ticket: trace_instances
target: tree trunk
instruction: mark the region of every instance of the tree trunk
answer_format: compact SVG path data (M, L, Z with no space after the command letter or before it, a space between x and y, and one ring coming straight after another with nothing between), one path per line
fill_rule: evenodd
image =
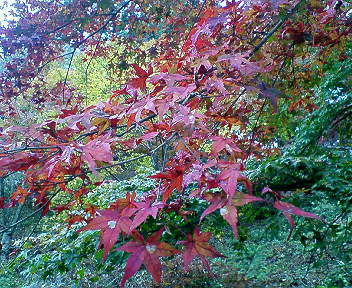
M6 261L8 258L11 251L12 233L11 231L7 231L3 233L1 241L2 251L1 249L0 258L1 262Z

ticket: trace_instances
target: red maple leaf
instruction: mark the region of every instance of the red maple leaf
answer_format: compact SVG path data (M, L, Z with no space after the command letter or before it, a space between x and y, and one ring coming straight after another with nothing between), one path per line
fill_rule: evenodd
M260 201L264 201L264 199L248 194L240 192L236 192L233 199L232 200L232 204L235 206L242 206L251 202Z
M200 222L206 216L212 213L218 209L222 207L226 204L226 195L219 193L214 194L212 193L208 193L203 197L211 203L207 209L203 211L203 212L200 218Z
M132 68L133 67L138 78L134 78L129 81L128 82L128 86L133 87L131 88L139 89L143 91L146 90L146 81L149 76L153 73L153 70L151 66L148 67L148 72L142 69L142 68L135 64L131 64Z
M227 221L232 228L235 238L238 238L238 231L237 227L238 219L237 207L242 206L251 202L258 201L264 201L263 199L258 197L240 192L236 192L233 199L232 198L232 203L221 208L220 211L221 216Z
M154 280L159 284L161 280L161 268L160 257L171 256L180 252L167 243L163 242L158 242L165 228L162 228L149 237L145 240L143 236L135 230L132 235L134 240L127 243L116 249L118 250L127 252L132 254L127 261L125 269L125 273L123 277L121 282L120 287L124 287L126 281L136 273L140 268L143 263L147 270L152 276Z
M72 109L61 109L61 113L59 116L58 114L58 118L62 119L67 117L70 116L77 114L78 110L78 105L77 105Z
M15 192L13 192L10 198L11 199L18 202L18 203L23 204L25 201L27 197L27 196L31 194L27 189L24 189L20 186L19 185Z
M85 220L83 216L79 215L73 215L69 216L66 220L65 218L65 222L67 222L69 227L70 227L74 224L78 222L81 222Z
M189 269L189 264L194 258L198 256L201 260L204 266L210 271L210 266L208 260L204 257L213 257L211 258L220 257L226 257L220 253L208 243L211 237L211 233L207 232L201 233L198 227L195 227L193 235L189 233L187 236L187 240L179 241L177 243L185 246L186 248L183 254L184 263L184 267L186 271Z
M274 204L274 207L282 212L289 222L290 224L290 232L288 236L288 241L290 238L295 225L293 219L291 215L292 214L305 217L313 218L318 220L322 220L321 219L318 215L308 212L306 212L293 205L289 203L280 201L281 200L276 200Z
M228 166L223 167L226 168L222 170L219 175L217 180L220 181L220 186L225 192L228 196L230 202L237 189L238 179L240 176L240 165L238 164L232 164Z
M131 120L139 122L141 120L142 114L146 113L147 111L152 113L157 114L157 112L155 104L156 99L148 96L144 97L146 98L140 100L132 105L127 114L127 115L131 115Z
M212 147L212 154L216 155L220 152L225 149L229 154L235 154L233 153L239 154L243 154L242 150L235 144L233 139L229 138L225 138L220 136L215 136L210 138L214 141Z
M235 206L231 205L229 205L222 207L220 210L220 215L229 223L232 228L235 238L238 238L238 228L237 230L238 216L237 209Z
M51 209L52 210L58 213L58 214L66 210L69 210L75 203L75 201L71 201L71 202L61 205L58 205Z
M220 209L220 214L229 224L232 228L235 237L238 238L238 232L237 228L238 218L237 207L242 206L251 202L258 201L265 201L261 198L257 197L237 191L234 196L231 203L227 202L226 195L220 193L214 194L209 193L204 197L211 203L209 206L202 214L200 220L201 220L207 215L219 209Z
M173 87L175 86L169 87L168 87L162 91L164 92L162 93L173 95L173 99L175 100L179 100L183 99L192 92L197 89L196 83L195 85L194 83L183 87L184 86L178 87L180 86Z
M258 87L260 90L259 97L268 99L273 108L273 109L276 114L278 111L278 98L281 97L282 97L282 93L278 90L274 88L267 87L264 82L260 82Z
M110 208L117 209L119 212L121 216L125 216L130 217L138 210L137 205L139 203L135 202L136 194L136 192L130 193L131 192L127 192L125 198L120 198L110 205Z
M249 194L252 194L252 184L247 177L240 173L242 168L241 165L242 164L229 162L221 161L220 160L219 165L222 170L217 178L217 181L219 181L219 185L225 192L228 196L228 201L231 201L233 197L237 190L237 188L238 182L242 182L246 188Z
M160 202L151 204L150 202L152 201L148 200L144 202L137 203L138 209L140 209L136 214L133 220L132 224L130 228L130 231L132 231L140 225L150 216L151 216L155 219L159 210L159 209L164 207L164 203Z
M175 82L189 79L186 76L178 74L163 73L159 73L159 74L152 76L149 81L150 82L155 85L160 82L164 82L167 87L171 87L175 86Z
M0 209L3 209L5 207L5 203L6 197L0 197Z
M132 221L128 217L122 216L115 210L102 210L97 212L98 216L96 217L84 227L78 230L78 233L82 231L91 230L101 230L101 237L99 247L104 246L103 262L105 262L106 257L108 253L117 241L119 236L121 232L129 233Z
M149 178L158 179L162 179L166 181L165 186L165 190L163 194L162 201L165 202L167 201L174 189L178 190L180 192L182 188L183 178L185 170L185 168L180 166L177 166L172 169L171 169L164 173L159 173L155 175L149 176Z
M108 134L97 137L93 140L82 146L82 158L87 162L89 167L91 171L96 172L96 161L108 162L109 163L113 161L113 157L111 149L110 144L113 140L114 139L111 139L109 134Z
M278 111L278 98L285 96L277 89L269 87L262 81L256 81L256 86L246 86L244 87L248 90L246 91L251 91L257 93L259 96L259 98L264 98L268 99L268 100L272 106L275 113L279 112Z
M19 152L19 153L13 155L7 156L0 154L0 170L11 171L22 171L26 170L31 166L35 164L39 161L39 157L36 154L23 152Z
M218 58L218 62L227 61L229 61L230 65L235 69L239 71L243 75L250 76L248 75L252 75L255 73L262 72L266 71L259 65L262 63L258 62L251 62L249 59L249 54L248 52L246 53L238 53L233 55L229 54L227 54L223 55Z

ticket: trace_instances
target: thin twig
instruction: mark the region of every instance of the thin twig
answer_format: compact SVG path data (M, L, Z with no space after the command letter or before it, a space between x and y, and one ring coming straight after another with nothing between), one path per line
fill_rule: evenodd
M0 230L0 234L9 230L17 225L22 223L28 219L34 216L41 211L47 207L47 206L50 202L61 190L59 188L48 200L37 209L25 217L18 221L10 225L4 229L2 230Z
M77 47L76 46L72 52L69 63L66 73L63 85L62 94L62 103L64 106L65 100L65 89L69 73L72 63L74 55L76 51Z
M98 41L96 45L93 53L86 67L85 72L85 85L86 91L85 100L85 104L88 105L87 103L88 97L87 99L88 90L87 92L88 80L88 71L90 64L91 66L92 60L93 60L97 50L100 44L101 38L102 38L102 34L101 33Z
M262 48L274 33L291 17L295 11L303 1L301 0L288 12L284 18L279 20L274 26L262 40L257 44L249 55L249 57L252 57L256 52Z

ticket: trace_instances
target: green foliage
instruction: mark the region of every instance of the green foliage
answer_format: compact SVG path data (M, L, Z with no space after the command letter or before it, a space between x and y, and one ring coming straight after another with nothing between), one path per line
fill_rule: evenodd
M250 178L255 182L257 191L266 185L281 192L287 201L303 209L321 216L325 221L319 222L295 218L296 226L293 236L293 240L288 243L284 240L286 236L283 229L288 226L281 217L271 220L262 220L261 214L269 213L266 208L249 206L242 210L242 225L251 227L247 230L248 238L246 242L233 242L237 249L234 266L256 283L262 283L260 287L314 287L318 288L348 287L352 285L350 277L352 269L352 247L350 239L352 239L352 201L352 173L351 112L352 108L351 79L352 70L351 49L345 51L349 58L339 62L332 58L325 65L326 75L315 89L316 99L319 108L303 118L298 117L289 134L296 135L283 150L282 155L248 163ZM281 282L274 283L279 277ZM281 250L281 256L275 253ZM270 244L267 239L274 239ZM259 229L258 220L262 223Z
M312 154L316 151L318 142L319 141L328 145L342 145L346 144L351 145L350 141L352 134L351 125L347 124L351 122L352 98L352 81L351 77L352 73L352 48L346 50L347 58L343 61L336 62L332 57L330 63L326 64L327 73L315 90L316 98L319 109L308 115L301 123L294 132L296 136L294 142L288 149L288 153L307 155Z
M322 157L309 156L307 157L297 157L290 155L285 155L276 159L269 159L261 162L259 166L249 174L251 178L256 179L256 182L262 186L270 184L270 187L277 189L285 188L286 190L310 186L322 177L322 169L326 163L326 158Z
M297 205L304 210L309 211L321 216L325 221L319 222L295 218L296 226L291 244L285 244L285 229L287 225L282 218L268 219L261 223L266 227L257 228L259 210L265 209L258 207L246 207L241 218L245 225L252 226L246 232L250 234L246 243L236 245L240 254L236 259L241 258L239 268L242 272L241 264L248 269L246 277L255 277L256 281L276 278L270 272L282 274L293 270L289 263L295 263L295 274L286 275L284 279L290 279L296 283L304 282L304 278L319 284L324 284L328 287L348 287L352 285L350 281L350 273L352 269L352 248L350 239L352 239L352 219L351 215L352 209L351 201L352 189L352 151L334 147L319 150L320 156L312 154L304 157L285 154L281 157L261 162L251 175L255 180L280 190L289 202ZM260 268L271 258L266 253L272 253L272 248L284 246L283 255L277 266L272 263L264 269ZM255 274L250 274L251 269L243 261L248 258L252 259L250 264ZM275 239L272 247L266 246L270 238ZM319 281L314 280L319 273L323 273ZM267 231L263 236L263 230ZM257 219L254 223L253 218ZM254 255L250 256L251 251ZM253 243L253 247L249 246Z
M20 275L25 279L27 283L41 283L47 281L54 281L58 286L60 282L71 280L77 287L81 287L84 282L93 283L99 280L101 276L114 271L116 266L121 264L126 260L122 253L115 252L110 254L104 266L101 262L102 258L101 250L96 250L98 238L96 232L89 232L78 235L72 229L68 229L58 224L51 233L42 233L32 238L28 239L23 251L21 251L11 263L10 271L21 271Z
M44 218L40 226L41 231L34 236L23 239L14 243L15 248L22 249L10 259L9 263L5 263L2 271L7 271L6 277L0 271L0 275L4 280L5 285L4 288L13 287L12 277L17 271L21 271L20 276L24 283L45 283L52 281L58 285L53 287L59 287L60 283L75 283L73 287L82 287L82 285L105 285L114 279L116 271L116 266L121 266L125 263L126 257L122 252L112 251L109 254L106 263L102 265L102 259L103 249L96 250L99 240L99 233L96 231L86 231L78 234L74 231L83 224L74 224L74 229L61 222L69 215L65 212ZM117 181L111 181L98 187L93 191L88 194L83 203L89 203L97 206L103 208L118 198L125 197L126 192L136 192L140 196L145 192L149 191L155 187L155 181L145 176L152 172L151 169L140 166L137 176L129 180ZM78 205L71 213L84 214ZM65 200L60 197L57 201L59 202ZM79 188L79 182L75 184Z

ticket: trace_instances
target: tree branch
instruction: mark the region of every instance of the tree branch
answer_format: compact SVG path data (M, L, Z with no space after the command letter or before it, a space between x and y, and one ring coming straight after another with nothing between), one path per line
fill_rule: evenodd
M290 18L299 6L303 1L301 0L287 13L285 17L277 22L274 26L262 40L257 44L249 55L249 57L252 57L257 51L261 49L273 34L286 22L286 20Z

